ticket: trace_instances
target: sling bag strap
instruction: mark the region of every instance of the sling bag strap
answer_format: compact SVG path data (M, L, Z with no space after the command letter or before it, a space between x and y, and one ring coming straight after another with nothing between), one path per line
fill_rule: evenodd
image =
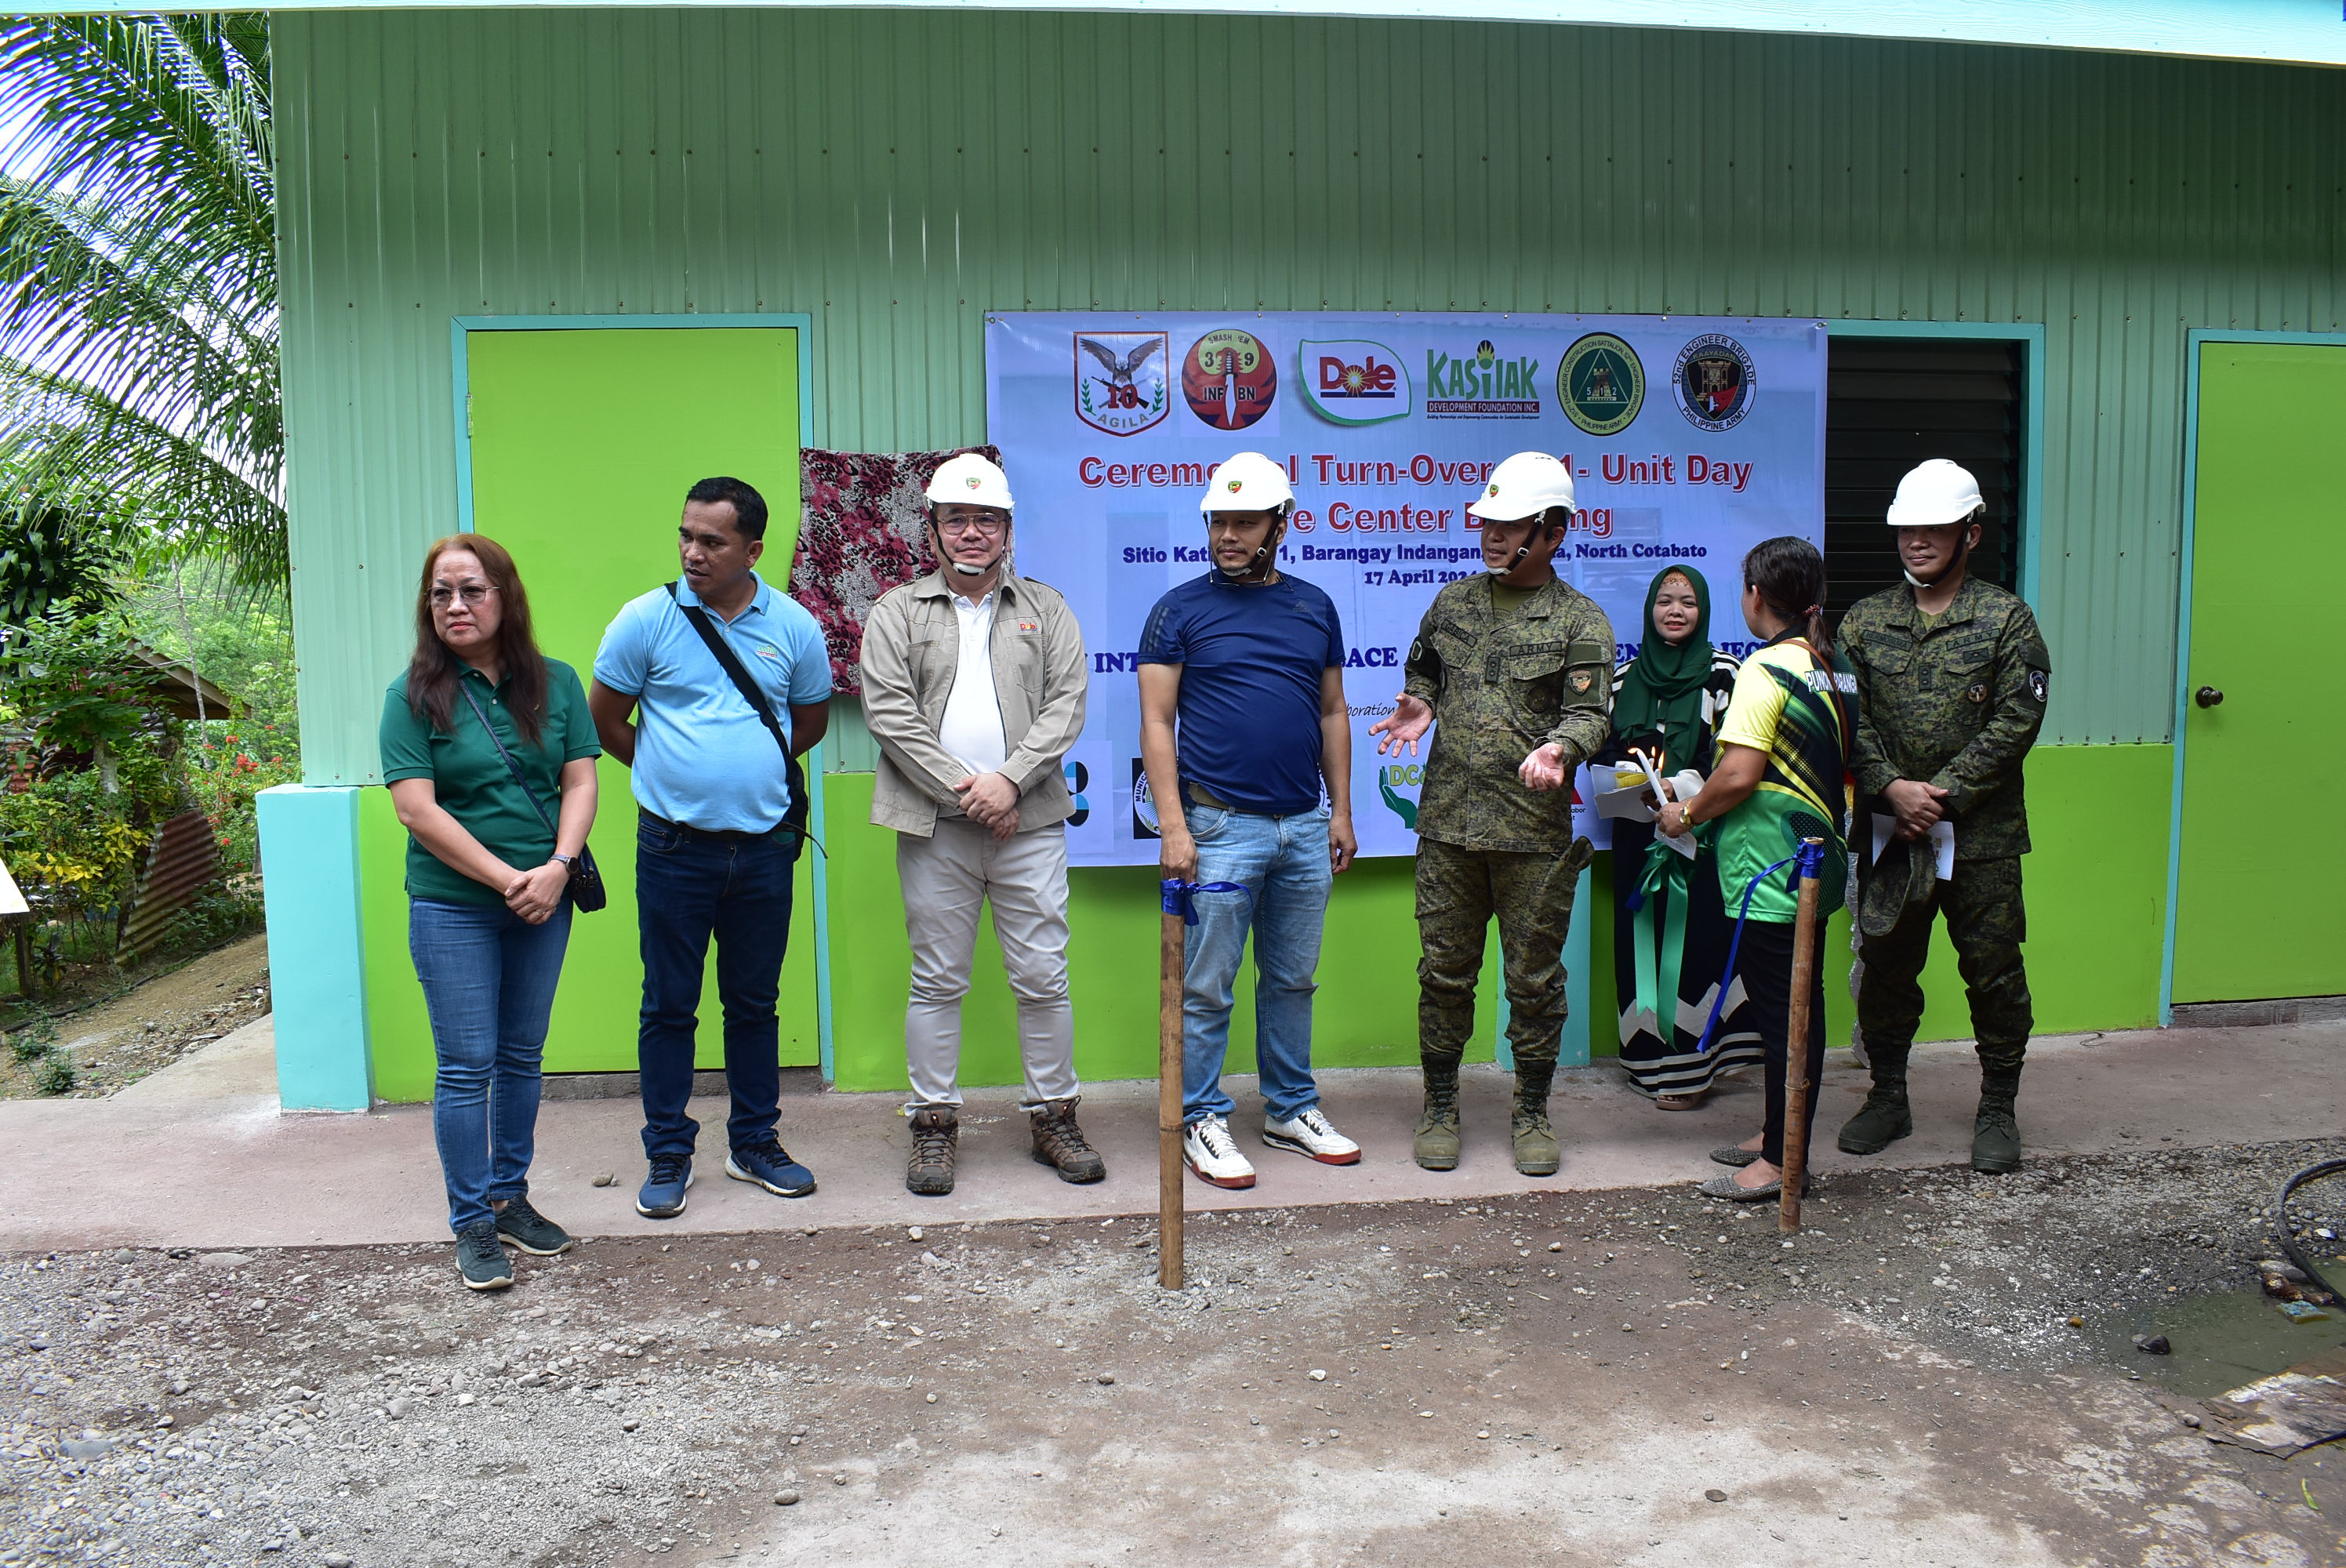
M787 782L791 802L780 827L805 839L811 798L800 762L791 750L787 735L763 693L704 608L682 604L675 582L664 585L666 592L699 636L746 701L775 739L785 759Z
M584 912L593 912L606 907L607 894L590 849L582 845L579 853L568 864L567 890L576 906ZM548 830L556 835L558 850L558 828L529 786L525 776L471 689L459 681L458 687L490 738L506 769Z

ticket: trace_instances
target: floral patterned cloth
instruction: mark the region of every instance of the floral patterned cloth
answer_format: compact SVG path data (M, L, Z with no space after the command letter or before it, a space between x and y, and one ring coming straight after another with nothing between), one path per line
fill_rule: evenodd
M935 566L924 535L924 490L939 465L962 452L976 452L999 463L998 449L984 445L934 452L870 453L807 449L801 459L802 516L790 575L790 596L813 614L826 638L835 691L850 695L860 693L858 671L862 627L873 605L887 591L926 574Z

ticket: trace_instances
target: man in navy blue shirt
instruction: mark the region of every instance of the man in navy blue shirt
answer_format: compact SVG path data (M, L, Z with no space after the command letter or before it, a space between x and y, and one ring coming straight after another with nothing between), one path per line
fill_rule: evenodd
M1220 1086L1236 977L1251 928L1258 972L1257 1053L1266 1143L1331 1165L1357 1164L1361 1148L1326 1121L1310 1068L1312 993L1332 875L1349 867L1357 848L1350 809L1351 735L1341 670L1346 653L1336 608L1324 591L1279 572L1276 556L1295 498L1281 466L1259 453L1236 454L1213 473L1199 507L1207 517L1210 571L1168 592L1152 609L1139 646L1143 759L1160 827L1163 875L1186 881L1238 884L1243 891L1196 894L1199 922L1188 933L1184 1001L1184 1156L1191 1169L1211 1185L1250 1188L1256 1175L1228 1130L1233 1103Z

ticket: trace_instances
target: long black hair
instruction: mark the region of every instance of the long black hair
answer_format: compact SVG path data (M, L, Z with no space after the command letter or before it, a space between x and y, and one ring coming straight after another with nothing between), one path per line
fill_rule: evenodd
M1828 593L1824 558L1813 544L1800 536L1780 536L1762 541L1748 553L1742 564L1744 585L1756 590L1770 610L1794 626L1800 628L1821 662L1831 663L1833 649L1825 626L1823 606Z

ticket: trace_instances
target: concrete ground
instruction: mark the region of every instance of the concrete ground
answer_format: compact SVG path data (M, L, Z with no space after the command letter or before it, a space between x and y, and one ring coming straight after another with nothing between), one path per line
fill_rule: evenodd
M105 1099L0 1102L0 1249L130 1246L224 1247L434 1241L447 1236L427 1105L390 1106L362 1115L281 1115L276 1105L269 1020L263 1019ZM1086 1090L1082 1122L1110 1167L1105 1183L1073 1187L1032 1163L1013 1091L973 1091L964 1117L961 1184L950 1197L914 1198L901 1185L909 1132L891 1095L814 1094L787 1098L781 1136L821 1182L815 1196L790 1202L722 1178L723 1099L695 1100L704 1151L688 1213L672 1222L645 1221L631 1207L643 1166L633 1100L549 1100L541 1110L532 1193L539 1207L580 1233L618 1236L1135 1214L1156 1207L1155 1085L1113 1082ZM1261 1176L1250 1192L1227 1192L1188 1180L1192 1207L1240 1208L1669 1185L1716 1175L1704 1154L1758 1130L1761 1105L1756 1072L1730 1077L1697 1112L1658 1112L1602 1065L1560 1075L1554 1110L1566 1160L1557 1178L1524 1178L1513 1171L1504 1137L1508 1078L1491 1067L1467 1072L1465 1160L1454 1174L1423 1173L1408 1156L1419 1100L1415 1074L1403 1070L1334 1071L1322 1079L1325 1110L1366 1149L1359 1166L1330 1168L1260 1146L1251 1079L1233 1079L1237 1130ZM2023 1134L2035 1156L2255 1143L2332 1135L2346 1125L2346 1022L2058 1037L2033 1044L2022 1096ZM1917 1134L1869 1162L1839 1154L1831 1133L1863 1097L1865 1073L1834 1050L1821 1087L1815 1169L1823 1178L1863 1166L1922 1168L1965 1159L1977 1082L1968 1045L1923 1046L1914 1070Z
M1190 1188L1188 1289L1155 1285L1152 1093L1103 1084L1086 1102L1112 1179L1076 1189L1031 1165L1010 1095L974 1095L960 1192L921 1201L901 1190L904 1127L884 1096L793 1095L784 1134L824 1185L793 1204L707 1174L682 1221L657 1227L633 1215L635 1108L627 1101L550 1101L542 1118L536 1200L587 1239L567 1257L518 1259L514 1289L476 1297L455 1284L424 1107L340 1117L278 1114L265 1023L100 1101L0 1104L0 1565L268 1563L336 1568L632 1568L939 1562L1031 1568L1175 1558L1239 1568L1385 1568L1458 1558L1582 1565L1809 1562L1823 1568L2330 1568L2346 1561L2346 1465L2324 1447L2282 1460L2216 1445L2192 1425L2208 1369L2239 1361L2242 1321L2280 1364L2331 1349L2346 1324L2281 1320L2252 1286L2280 1179L2339 1148L2346 1023L2047 1041L2034 1053L2022 1108L2031 1159L2016 1176L1976 1177L1964 1164L1974 1069L1960 1049L1931 1048L1917 1064L1918 1135L1864 1163L1829 1147L1862 1076L1838 1055L1824 1087L1822 1185L1797 1240L1778 1236L1773 1212L1694 1196L1705 1152L1754 1125L1757 1084L1738 1083L1695 1114L1657 1113L1595 1069L1562 1086L1563 1176L1527 1182L1504 1161L1504 1077L1473 1074L1467 1166L1436 1177L1407 1163L1415 1089L1405 1073L1330 1074L1328 1105L1370 1152L1350 1171L1262 1151L1253 1193ZM2168 1359L2132 1348L2146 1330L2172 1337ZM2346 1234L2337 1192L2317 1222Z

